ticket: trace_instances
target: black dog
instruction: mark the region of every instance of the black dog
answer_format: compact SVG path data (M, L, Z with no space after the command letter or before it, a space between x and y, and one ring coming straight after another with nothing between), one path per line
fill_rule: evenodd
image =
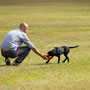
M55 56L59 57L58 58L58 63L60 63L60 55L63 54L64 54L65 58L66 57L64 61L63 60L63 64L67 59L69 63L69 59L68 54L71 48L75 48L80 46L69 47L65 46L60 46L62 47L54 47L54 49L53 49L47 53L49 57L50 56L53 56L45 63L47 63Z

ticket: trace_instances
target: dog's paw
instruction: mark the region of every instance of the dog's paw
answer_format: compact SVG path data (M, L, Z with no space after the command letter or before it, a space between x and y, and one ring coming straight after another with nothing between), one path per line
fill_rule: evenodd
M46 65L48 62L47 60Z
M62 61L63 64L65 61Z

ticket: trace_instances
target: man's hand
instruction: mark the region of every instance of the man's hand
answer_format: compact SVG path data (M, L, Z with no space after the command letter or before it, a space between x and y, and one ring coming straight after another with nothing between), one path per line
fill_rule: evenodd
M42 55L42 58L46 60L48 60L47 56L49 55Z
M41 57L46 60L48 60L47 56L49 55L43 55L39 52L37 48L33 48L32 51L33 51Z

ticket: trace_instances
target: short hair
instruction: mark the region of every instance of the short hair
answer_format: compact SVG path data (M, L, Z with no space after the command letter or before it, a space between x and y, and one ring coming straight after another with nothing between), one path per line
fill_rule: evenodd
M29 25L23 22L19 25L19 28L21 28L22 26L25 27Z

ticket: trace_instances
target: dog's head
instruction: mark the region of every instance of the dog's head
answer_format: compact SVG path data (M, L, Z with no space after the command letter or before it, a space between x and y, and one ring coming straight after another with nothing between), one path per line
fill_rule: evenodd
M53 56L57 54L56 48L57 49L56 47L47 53L49 56Z
M49 56L53 56L52 51L50 51L47 53Z

